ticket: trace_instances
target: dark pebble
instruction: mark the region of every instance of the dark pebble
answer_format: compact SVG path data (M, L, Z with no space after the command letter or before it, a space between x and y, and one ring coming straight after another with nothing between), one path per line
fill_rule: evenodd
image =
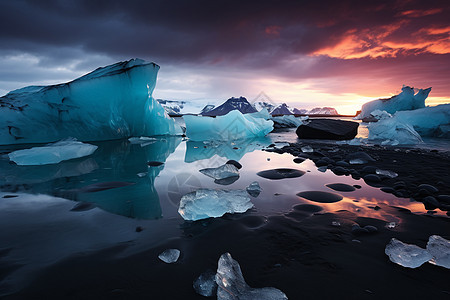
M380 177L374 174L367 174L369 175L365 175L363 178L365 181L377 183L375 182L381 182L381 181Z
M262 171L258 172L257 175L261 177L269 179L276 180L287 178L294 178L299 177L305 174L305 172L300 170L284 168L280 168L278 169L274 169Z
M431 185L427 184L422 184L418 186L419 190L423 190L422 189L427 191L432 194L438 192L438 189L435 187Z
M1 198L13 198L18 197L18 195L5 195Z
M326 186L331 189L338 191L344 192L348 192L355 191L355 187L353 187L353 186L341 183L336 183L332 184L327 184Z
M333 173L335 173L337 175L345 175L349 173L349 172L346 168L339 166L337 167L336 167L332 169Z
M140 232L143 231L143 227L139 226L137 226L135 230L136 232Z
M341 195L334 193L319 191L305 191L297 194L297 196L304 198L311 201L322 203L332 203L337 202L343 199Z
M439 202L443 202L449 204L450 204L450 195L438 195L437 198Z
M436 207L436 208L440 206L440 204L436 198L432 196L428 196L424 198L423 197L422 202L425 204L430 204L432 206Z
M346 162L341 160L341 161L336 162L337 167L338 166L345 167L349 167L350 165L350 164Z
M381 187L380 190L386 193L391 193L391 194L395 193L395 189L391 187Z
M299 157L297 157L293 159L294 163L300 164L301 163L306 160L304 159L306 158Z
M235 166L237 169L241 169L242 167L242 166L238 161L234 160L229 160L225 163L227 164L230 164Z
M369 233L373 233L378 232L378 231L377 227L370 225L366 225L368 226L364 226L364 230L365 228Z
M312 213L319 212L323 210L322 207L316 205L310 204L299 204L294 206L293 209L299 211L303 211Z
M353 224L351 229L351 233L357 235L362 234L366 234L370 232L367 229L363 228L362 229L359 225L355 224Z
M373 166L365 166L361 171L362 173L371 174L375 174L377 168Z
M354 184L356 185L352 185L357 189L361 189L362 188L361 185Z

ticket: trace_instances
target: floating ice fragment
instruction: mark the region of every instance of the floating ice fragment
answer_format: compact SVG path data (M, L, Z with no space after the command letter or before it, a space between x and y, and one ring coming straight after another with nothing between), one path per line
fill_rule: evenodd
M341 225L342 224L338 221L332 221L331 225L335 227L340 227Z
M394 178L398 176L398 174L392 171L388 170L376 169L376 174L379 175L385 176L389 178Z
M389 229L395 229L393 228L397 227L397 223L395 222L390 222L388 223L387 223L385 227Z
M248 194L253 197L258 197L262 189L257 181L253 181L246 189Z
M166 263L175 263L178 259L180 255L180 250L176 249L167 249L158 256L159 259Z
M375 123L371 123L368 127L369 131L368 140L382 141L382 145L414 144L423 142L421 137L413 127L409 124L405 122L398 120L395 116L388 119L384 119L379 121Z
M132 144L140 144L141 147L143 147L147 146L156 142L157 140L156 138L146 137L132 137L127 140Z
M259 112L246 114L243 114L237 110L233 110L225 115L213 118L204 116L185 115L183 118L186 124L186 134L189 139L193 141L215 140L219 140L223 141L243 139L257 137L263 137L273 130L273 121L265 119Z
M310 153L314 152L313 148L310 146L303 146L305 147L301 147L302 152L306 153Z
M436 265L444 267L450 270L450 241L445 239L440 236L436 235L431 235L427 244L427 249L430 254L432 258L429 262Z
M212 178L216 180L220 180L232 177L238 177L239 175L239 171L237 167L233 164L225 164L216 168L207 168L199 170L201 173Z
M194 282L193 285L194 290L199 294L203 296L208 297L213 296L217 291L217 284L215 280L215 276L216 274L213 270L208 270L200 275Z
M142 173L138 173L137 176L141 178L146 176L148 173L146 172L140 172Z
M279 116L271 117L271 119L274 123L274 128L295 128L306 123L304 122L310 118L308 116L296 117L293 115L282 115L284 116Z
M245 190L229 190L197 189L199 190L184 195L181 199L178 211L181 216L186 220L194 220L192 221L214 217L220 217L227 213L243 213L254 206Z
M62 161L91 155L98 147L94 145L84 143L74 140L64 140L55 143L40 147L35 147L28 149L18 150L8 154L10 160L15 162L18 165L36 165L55 164Z
M235 299L244 300L284 300L289 298L281 291L273 287L259 288L252 288L245 282L238 262L233 259L229 253L225 253L219 258L217 273L215 279L218 285L217 296L217 300L237 300Z
M393 237L387 246L386 246L385 250L385 254L388 255L391 261L405 267L412 268L416 268L420 266L424 263L432 259L432 255L425 249L419 247L415 245L406 244L394 238Z

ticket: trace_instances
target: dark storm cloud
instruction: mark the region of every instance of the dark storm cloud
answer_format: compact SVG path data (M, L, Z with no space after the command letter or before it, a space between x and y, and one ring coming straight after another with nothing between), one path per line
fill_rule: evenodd
M447 1L226 1L64 1L18 1L1 1L0 6L0 41L3 49L18 50L39 54L46 53L50 47L80 47L86 51L109 55L115 57L133 57L138 56L164 62L177 62L184 61L204 63L252 63L255 57L266 60L265 65L277 62L288 55L305 55L340 43L350 30L371 29L408 19L401 29L391 34L400 40L409 34L408 30L416 31L431 23L438 27L447 26L449 9ZM51 57L58 57L58 53L53 53ZM430 14L422 13L431 10Z

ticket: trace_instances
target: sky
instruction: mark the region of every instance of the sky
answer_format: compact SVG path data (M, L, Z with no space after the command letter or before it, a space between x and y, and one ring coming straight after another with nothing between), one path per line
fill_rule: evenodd
M29 85L46 85L70 81L99 67L133 58L140 58L157 63L161 67L153 97L171 100L189 100L204 103L220 103L231 97L243 96L254 102L262 92L274 103L287 102L291 107L306 108L328 106L335 107L341 114L354 114L362 104L372 99L389 97L400 92L403 84L419 88L433 87L426 105L434 105L450 102L450 1L418 1L414 0L364 1L335 0L281 1L208 0L194 1L42 0L38 1L0 0L0 94Z

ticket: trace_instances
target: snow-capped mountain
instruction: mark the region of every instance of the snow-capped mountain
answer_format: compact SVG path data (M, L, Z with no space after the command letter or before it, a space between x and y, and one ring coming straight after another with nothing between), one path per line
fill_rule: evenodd
M335 108L329 107L317 107L312 109L306 114L328 115L338 115L338 113Z
M202 110L200 111L200 115L203 115L212 110L215 108L215 105L209 104L205 106L204 106Z
M253 103L253 107L258 111L260 111L265 108L266 108L269 113L275 108L275 105L271 103L264 101L258 101Z
M219 106L211 110L204 113L202 113L202 115L209 116L219 116L224 115L233 110L238 110L243 114L256 112L256 109L249 103L245 97L233 98L235 97L228 99L226 102Z
M289 107L286 103L282 103L282 104L278 106L274 109L272 110L271 114L274 115L291 115L293 114Z
M308 113L308 110L306 109L299 109L295 108L292 110L293 114L297 114L296 115L298 114L303 115Z

